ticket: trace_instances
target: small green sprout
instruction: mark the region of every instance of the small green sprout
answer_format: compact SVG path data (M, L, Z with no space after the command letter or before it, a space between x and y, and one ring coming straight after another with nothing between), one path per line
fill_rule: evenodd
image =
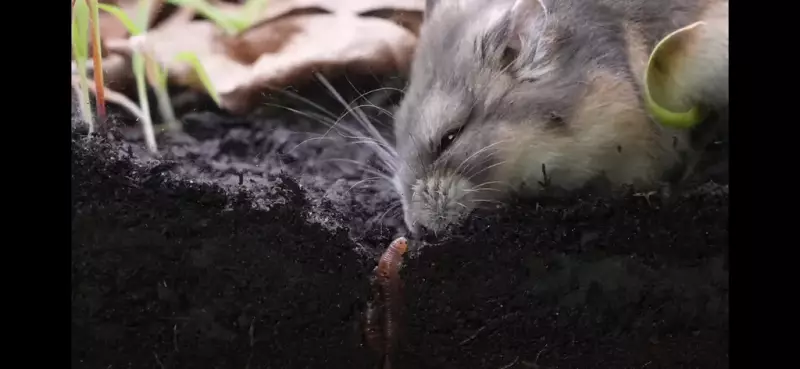
M166 68L155 60L144 45L149 22L150 9L153 4L153 0L143 0L139 4L135 23L121 8L107 4L100 4L100 9L114 15L126 28L130 34L133 52L132 58L133 70L142 113L143 127L147 148L153 152L157 151L146 88L148 84L152 87L157 100L160 113L168 129L179 130L180 126L173 110L168 91L168 79ZM205 70L196 55L189 53L180 53L176 59L191 64L204 86L215 102L219 104L219 98Z
M153 126L151 119L149 102L147 94L145 75L145 59L138 47L134 47L132 58L133 71L136 83L139 102L143 115L141 118L143 127L146 146L152 152L157 152L155 137ZM124 25L129 33L132 40L139 40L148 27L150 10L154 0L143 0L138 3L136 21L131 20L123 10L113 5L107 4L99 4L100 9L113 15Z
M72 30L71 34L73 55L78 70L80 90L78 94L79 106L83 120L88 124L90 136L94 131L94 117L92 116L89 95L89 80L87 75L88 47L90 39L92 43L95 84L96 109L97 115L101 120L105 118L105 92L103 86L102 60L101 53L99 27L99 16L97 0L72 0Z
M168 129L173 130L179 130L180 126L173 110L168 91L168 80L166 70L159 63L146 53L144 52L146 77L156 96L161 116Z
M208 74L196 54L189 52L182 52L177 55L175 59L177 61L185 62L191 65L197 74L198 78L210 96L217 105L221 104L219 95L216 90Z
M210 4L205 0L167 0L168 2L181 7L191 8L200 13L225 31L229 36L235 36L248 29L257 21L259 16L263 11L269 0L247 0L241 10L234 15L229 14Z
M159 105L161 114L169 129L175 130L179 130L180 127L174 113L168 92L168 76L166 68L160 64L148 54L144 53L146 64L146 74L148 82L153 88ZM196 54L189 52L181 52L176 55L175 61L188 63L193 69L206 91L218 106L221 102L215 88L208 74Z

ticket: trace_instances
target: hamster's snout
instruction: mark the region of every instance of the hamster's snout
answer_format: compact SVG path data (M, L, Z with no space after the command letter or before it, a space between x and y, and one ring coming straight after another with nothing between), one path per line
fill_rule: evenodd
M450 226L459 223L475 208L475 193L479 191L474 189L470 181L458 175L435 175L417 180L411 187L410 193L404 200L404 217L407 225L412 233L418 234L423 230L436 234L444 231Z

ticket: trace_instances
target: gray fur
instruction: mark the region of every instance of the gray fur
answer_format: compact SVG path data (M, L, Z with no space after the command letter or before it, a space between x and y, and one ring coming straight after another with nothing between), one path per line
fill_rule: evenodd
M425 9L424 14L426 14L426 15L431 13L436 5L437 5L439 1L437 0L425 0Z
M628 81L637 91L640 87L630 67L624 24L634 24L641 32L648 51L669 32L697 20L697 15L709 1L699 0L544 0L545 15L533 0L521 4L534 10L524 17L509 11L516 0L427 0L427 12L404 101L396 114L395 135L402 162L395 176L395 184L401 195L407 224L415 232L419 224L436 231L458 221L479 205L475 200L495 200L508 192L510 188L493 186L494 191L465 192L455 183L467 178L472 186L499 179L490 166L500 165L503 158L495 149L479 150L497 142L497 127L513 127L517 125L541 125L542 139L571 135L571 118L585 91L588 72L601 69L622 80ZM522 43L516 46L519 58L514 61L502 58L507 47L514 47L515 37L522 37ZM439 150L442 137L454 130L459 130L457 137L447 150Z

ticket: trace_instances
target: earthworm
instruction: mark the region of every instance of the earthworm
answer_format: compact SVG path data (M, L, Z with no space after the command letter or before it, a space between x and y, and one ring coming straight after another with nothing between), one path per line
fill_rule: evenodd
M399 307L401 296L401 282L399 272L403 256L408 249L407 241L403 236L392 242L382 255L376 268L373 283L374 298L378 305L368 305L366 315L366 329L365 334L369 345L384 357L383 369L390 369L390 356L394 350L397 339L396 335Z

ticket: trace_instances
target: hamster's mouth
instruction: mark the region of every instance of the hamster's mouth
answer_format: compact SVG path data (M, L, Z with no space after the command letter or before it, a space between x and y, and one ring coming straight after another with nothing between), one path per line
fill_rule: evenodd
M418 180L412 187L411 198L404 210L406 223L414 234L431 232L437 235L447 232L451 227L458 226L477 206L480 201L477 191L470 181L460 176L438 176Z

